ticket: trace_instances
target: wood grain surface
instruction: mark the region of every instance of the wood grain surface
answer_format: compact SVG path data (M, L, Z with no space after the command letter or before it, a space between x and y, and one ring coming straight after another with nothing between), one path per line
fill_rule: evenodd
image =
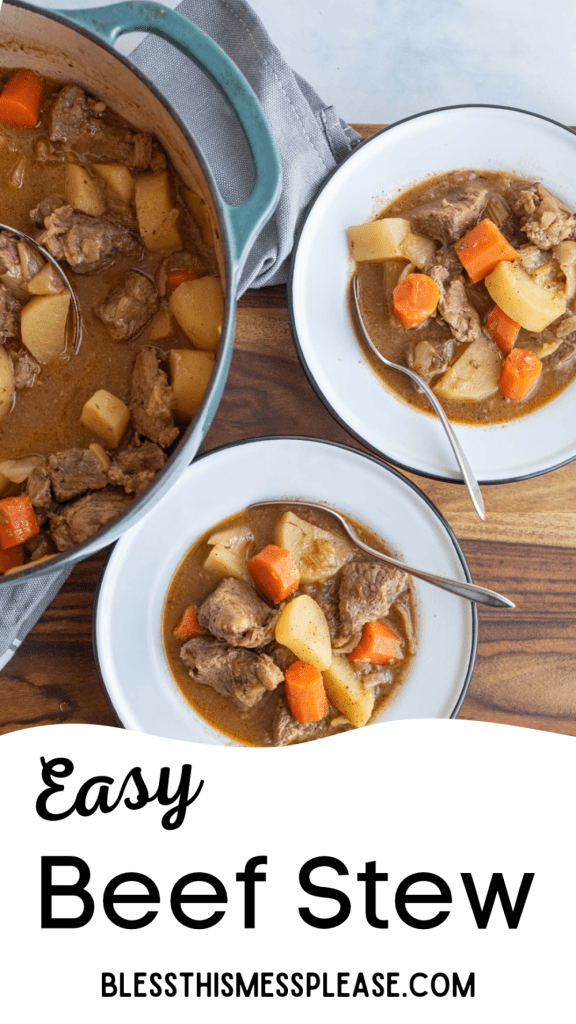
M522 726L576 735L576 462L553 473L523 483L483 487L487 518L483 525L472 512L464 487L412 477L449 521L462 546L475 581L507 594L518 605L515 611L504 613L481 609L477 665L459 717ZM64 587L0 675L0 733L48 723L117 724L100 681L92 649L92 616L95 590L106 551L76 566ZM362 448L334 420L311 389L297 359L289 328L284 286L248 292L239 302L235 350L226 390L203 451L243 438L280 434L316 436ZM356 126L364 137L378 126Z

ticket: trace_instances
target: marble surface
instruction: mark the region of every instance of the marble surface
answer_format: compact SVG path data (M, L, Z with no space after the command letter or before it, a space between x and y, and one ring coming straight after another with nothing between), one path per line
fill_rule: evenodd
M576 124L576 3L572 0L504 0L380 0L292 0L285 4L275 0L252 0L252 5L286 59L346 120L377 123L396 120L422 110L458 103L497 103L529 109L568 124ZM52 5L41 0L37 6L79 7L103 6L106 0L61 0ZM128 54L140 39L134 34L119 41L119 49ZM174 8L178 0L167 0L167 6Z

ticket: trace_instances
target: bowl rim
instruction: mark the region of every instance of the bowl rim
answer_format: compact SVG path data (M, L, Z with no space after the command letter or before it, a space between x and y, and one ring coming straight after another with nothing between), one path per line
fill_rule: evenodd
M375 464L380 468L396 477L399 482L413 491L435 515L452 545L462 566L466 580L472 584L473 580L466 558L459 542L449 523L431 499L412 481L397 469L370 452L364 451L343 443L307 435L283 434L244 438L224 444L203 453L196 458L189 468L207 458L244 445L263 442L286 441L301 441L330 446L342 450L348 454L361 457ZM117 711L108 688L102 668L98 645L98 634L97 625L105 576L111 559L118 543L125 538L120 538L111 548L106 557L96 586L93 604L92 621L92 648L100 683L109 707L120 727L127 728ZM463 682L453 708L447 720L455 719L461 708L469 688L476 662L478 644L479 622L477 604L470 601L471 621L470 653Z
M326 398L309 367L299 337L294 309L294 276L301 238L313 208L322 193L342 167L355 156L357 152L382 135L401 125L421 117L453 110L484 109L502 110L529 116L548 122L564 130L576 138L576 130L550 117L522 108L498 104L469 103L465 104L454 104L423 110L390 123L360 142L329 174L306 209L297 230L289 266L287 285L287 296L290 327L294 344L301 366L314 392L337 423L351 436L388 463L405 472L410 472L427 479L464 486L464 480L417 468L392 457L373 445L345 421ZM478 483L484 486L522 482L560 469L576 460L576 453L568 458L548 467L524 474L496 479L479 479Z
M236 267L232 259L231 237L224 213L223 202L213 173L190 131L171 103L158 88L129 58L118 51L104 40L66 17L65 12L34 6L24 0L5 0L6 5L56 22L112 55L140 80L163 106L177 126L197 161L204 177L216 211L221 238L222 254L227 277L224 292L225 305L221 339L225 340L219 345L211 377L196 415L186 427L165 465L142 493L134 497L126 509L85 540L69 549L55 553L47 562L28 563L18 573L0 576L0 587L15 586L67 570L116 541L142 517L170 488L193 460L197 449L207 434L218 409L229 371L234 345L237 293Z

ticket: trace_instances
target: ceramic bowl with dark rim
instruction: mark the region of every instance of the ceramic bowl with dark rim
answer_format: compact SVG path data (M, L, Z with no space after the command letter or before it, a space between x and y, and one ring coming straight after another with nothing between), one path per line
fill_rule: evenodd
M461 480L452 451L439 420L402 401L372 370L358 342L348 307L348 289L352 268L346 234L348 226L366 222L401 193L428 178L459 169L502 171L540 181L572 209L576 209L576 135L571 129L539 115L505 107L474 105L427 111L389 126L359 145L326 182L309 211L300 232L293 259L289 292L291 327L300 359L312 386L334 416L354 436L401 468L433 478L450 481ZM516 481L547 472L576 458L575 381L550 402L528 414L499 425L455 424L455 429L478 480L483 483Z
M156 506L118 542L108 560L100 583L95 609L95 652L103 683L120 722L127 728L174 738L214 744L229 744L233 741L203 720L187 702L172 675L162 641L163 604L174 574L189 548L211 527L255 501L271 498L300 498L323 502L352 516L384 539L393 553L410 564L440 575L470 582L469 569L454 534L435 506L415 485L378 459L347 447L313 439L278 437L246 441L226 446L199 458ZM411 718L447 718L455 716L467 690L475 660L477 636L477 612L474 604L416 580L418 651L397 694L384 705L377 717L378 722Z

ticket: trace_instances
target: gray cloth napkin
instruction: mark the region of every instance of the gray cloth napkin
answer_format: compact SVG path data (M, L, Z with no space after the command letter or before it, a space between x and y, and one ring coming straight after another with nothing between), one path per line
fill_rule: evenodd
M245 0L184 0L176 10L199 26L227 52L251 84L258 97L273 132L282 162L283 190L277 210L259 236L245 265L239 290L285 282L287 275L287 261L301 217L324 179L349 152L359 136L337 116L332 106L326 106L310 85L288 67L260 21ZM171 45L150 34L129 58L164 94L187 125L212 170L224 200L237 205L250 195L254 178L252 158L242 132L226 101L201 71ZM70 568L36 579L0 589L0 669L6 664L68 577Z

